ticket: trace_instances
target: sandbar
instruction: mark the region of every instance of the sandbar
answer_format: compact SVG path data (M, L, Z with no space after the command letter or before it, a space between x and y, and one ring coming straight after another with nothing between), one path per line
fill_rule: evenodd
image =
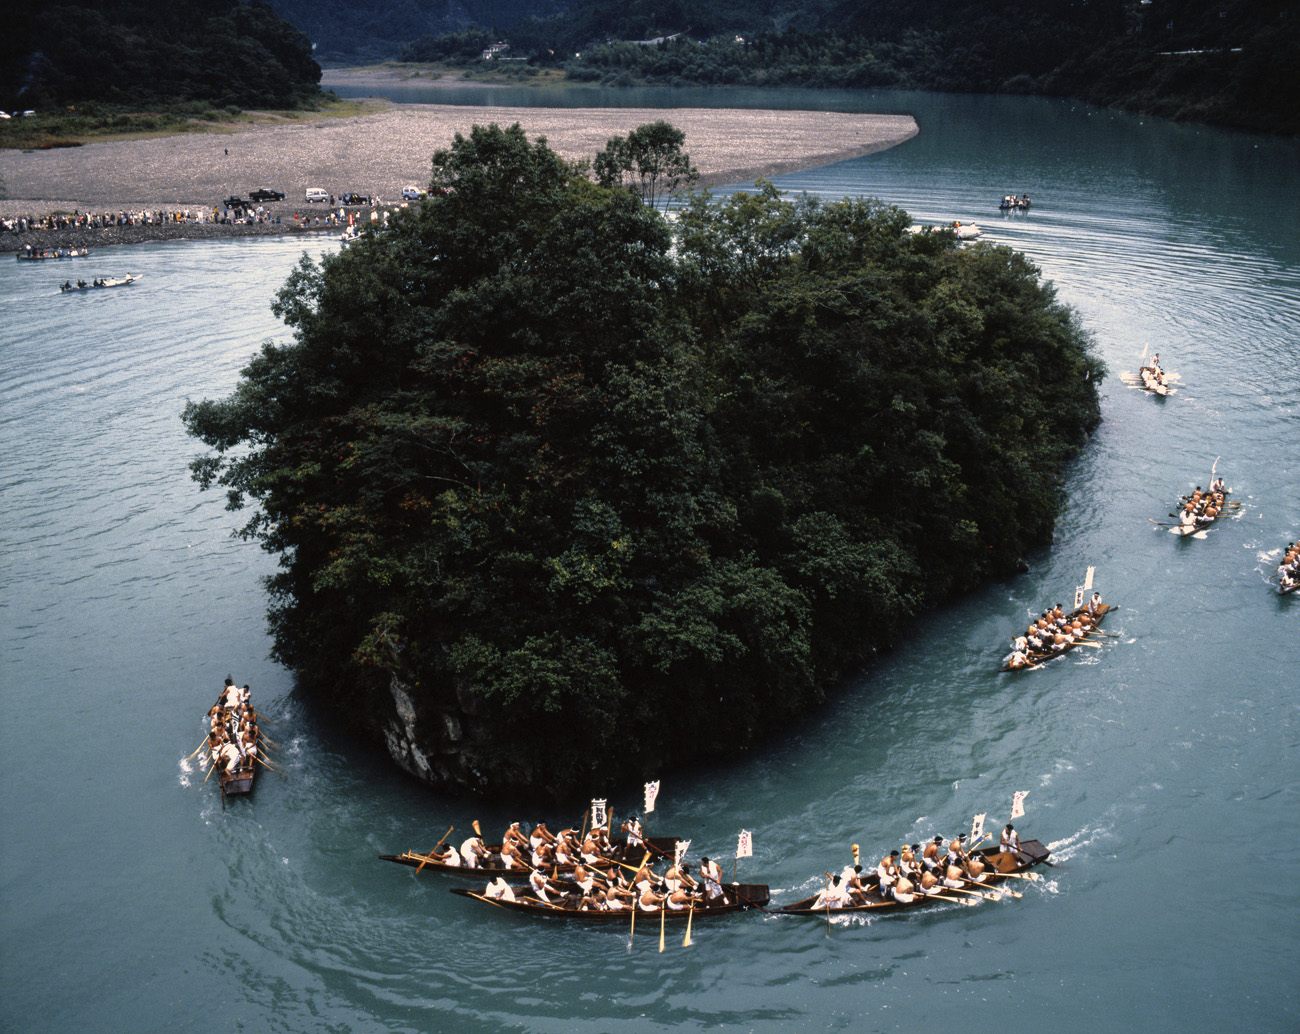
M591 158L613 137L655 120L665 119L686 132L686 149L701 174L701 185L736 184L864 155L899 145L919 133L911 115L776 110L688 108L553 108L401 104L363 116L255 125L232 133L191 133L152 138L92 142L79 147L32 151L0 150L0 180L6 189L0 215L40 215L53 211L109 211L187 206L211 208L227 196L266 186L285 192L284 210L308 211L302 200L307 187L319 187L335 195L354 190L395 202L406 185L423 185L429 180L431 155L477 124L518 122L532 138L545 137L554 151L571 160Z

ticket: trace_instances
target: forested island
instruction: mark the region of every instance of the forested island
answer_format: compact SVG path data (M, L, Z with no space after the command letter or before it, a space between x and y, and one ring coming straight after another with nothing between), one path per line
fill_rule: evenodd
M1063 468L1098 422L1101 369L1076 318L1023 255L1003 246L960 246L948 233L909 235L907 213L872 201L785 200L770 185L721 202L691 195L670 221L644 197L690 184L680 133L660 123L611 142L590 164L569 164L517 127L479 127L434 155L429 199L319 265L304 258L275 303L295 339L261 346L232 397L188 404L184 422L212 450L193 463L198 483L227 490L230 508L252 507L244 533L279 558L270 617L277 655L326 706L382 740L399 764L426 781L494 795L583 792L598 778L638 778L686 761L735 755L814 709L931 606L1017 568L1026 552L1051 540Z

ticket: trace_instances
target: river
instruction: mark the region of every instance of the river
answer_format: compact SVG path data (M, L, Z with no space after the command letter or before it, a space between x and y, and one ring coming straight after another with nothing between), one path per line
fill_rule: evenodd
M921 135L891 151L778 179L781 189L823 196L876 195L926 220L978 221L990 239L1025 250L1080 313L1109 367L1100 431L1067 475L1068 504L1052 547L1030 555L1031 573L973 594L918 624L912 642L845 687L820 713L749 756L683 771L646 772L663 786L651 829L693 837L693 852L729 856L740 828L754 830L755 856L740 863L741 879L769 882L778 901L808 894L856 841L866 853L966 828L977 811L1003 824L1013 791L1030 790L1020 830L1051 845L1056 864L1018 900L832 924L752 914L696 926L691 949L642 925L630 947L626 931L519 922L448 894L445 881L377 861L378 852L429 848L452 822L460 839L475 816L493 833L518 814L433 793L342 732L321 724L269 653L261 582L274 560L231 534L239 519L188 481L187 462L200 451L178 420L185 399L225 395L259 341L285 335L268 306L303 247L287 239L142 245L53 266L0 263L0 688L0 816L0 1029L16 1031L659 1030L678 1027L776 1031L1045 1027L1055 1030L1293 1031L1300 1027L1300 919L1289 860L1300 833L1300 594L1280 598L1269 582L1281 546L1300 537L1300 153L1295 142L1169 124L1048 100L877 93L439 90L433 99L455 102L786 106L915 113ZM285 774L261 773L254 797L229 804L182 757L200 742L200 717L227 672L252 685ZM1088 565L1116 612L1107 625L1121 637L1015 678L996 671L1008 637L1032 610L1070 597ZM1243 506L1200 541L1180 540L1153 526L1188 487L1206 481L1215 460ZM1147 342L1183 380L1178 395L1159 401L1121 383ZM55 288L65 275L141 274L133 287L64 298ZM623 814L639 805L639 787L591 787ZM995 202L1011 190L1036 199L1029 215L1001 216ZM577 822L583 801L551 819Z

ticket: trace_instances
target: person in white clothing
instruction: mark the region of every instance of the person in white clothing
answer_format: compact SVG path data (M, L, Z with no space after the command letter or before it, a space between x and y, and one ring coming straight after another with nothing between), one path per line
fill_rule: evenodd
M487 851L480 837L475 836L466 839L461 845L460 850L463 866L470 868L479 868Z
M506 882L503 877L499 876L487 884L484 894L490 899L511 902L516 900L513 890Z
M1002 832L1000 838L1000 850L1004 853L1014 853L1018 852L1020 848L1019 837L1012 824L1008 823Z

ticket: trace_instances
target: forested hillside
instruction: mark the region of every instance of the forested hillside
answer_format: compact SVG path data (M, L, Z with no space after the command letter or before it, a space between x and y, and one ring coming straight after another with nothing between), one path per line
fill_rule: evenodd
M1001 246L959 247L950 234L908 235L908 214L870 201L785 201L772 187L719 202L696 197L674 227L641 195L690 179L669 126L648 127L595 157L600 183L515 128L480 128L433 157L432 198L318 266L305 259L277 303L296 340L262 346L232 397L187 406L187 426L213 450L194 464L196 479L255 509L245 531L281 559L272 587L276 653L353 727L369 727L407 769L431 781L495 793L576 793L607 777L637 778L692 759L733 755L815 708L835 682L885 648L927 607L1013 569L1028 550L1049 541L1061 502L1060 472L1099 420L1099 366L1078 323L1023 255Z
M436 37L473 29L493 34L509 32L525 20L550 17L565 10L562 0L363 0L271 0L277 12L310 36L320 60L342 64L395 59L403 47L419 37Z
M171 105L193 102L244 108L290 108L316 97L321 73L305 36L263 4L228 0L170 0L165 4L134 0L73 0L45 5L21 5L5 26L5 47L0 64L0 89L5 107L43 110L89 101L136 108L152 104Z
M565 68L573 79L617 85L644 83L880 87L1068 96L1140 112L1273 132L1300 133L1300 113L1289 47L1300 26L1296 5L1285 0L1048 0L1031 6L1010 0L935 0L931 2L872 0L731 0L691 4L678 0L629 5L607 0L579 0L554 15L539 7L512 21L504 1L478 19L469 12L452 29L498 30L512 44L511 55ZM476 61L478 36L458 47L437 37L446 31L413 26L385 55L410 60ZM361 0L353 6L353 23L391 22L401 8L390 0ZM669 36L677 38L651 46L643 41ZM278 0L286 12L300 0Z

